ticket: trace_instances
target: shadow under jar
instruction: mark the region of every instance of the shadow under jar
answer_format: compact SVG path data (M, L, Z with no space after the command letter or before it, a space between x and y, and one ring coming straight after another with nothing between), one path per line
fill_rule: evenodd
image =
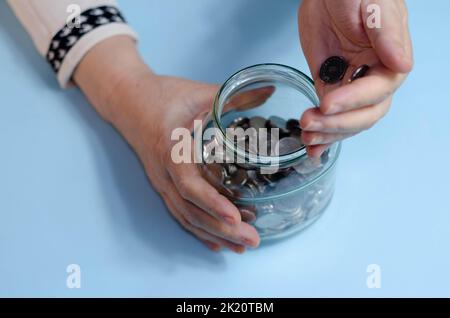
M333 144L320 158L309 158L306 153L306 148L301 142L301 129L299 125L299 118L306 109L319 104L313 81L300 71L287 66L276 64L260 64L243 69L232 76L223 84L215 99L212 112L206 116L202 126L196 129L196 136L202 136L201 141L196 142L196 159L200 164L203 175L219 192L227 197L239 208L243 220L255 226L262 240L282 238L298 232L310 225L322 215L333 195L336 163L341 147L340 143Z

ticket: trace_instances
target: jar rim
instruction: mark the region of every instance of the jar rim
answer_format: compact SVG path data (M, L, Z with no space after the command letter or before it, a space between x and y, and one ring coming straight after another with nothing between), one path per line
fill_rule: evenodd
M292 67L286 65L274 63L260 63L244 68L236 72L228 78L220 88L214 99L213 108L213 118L214 126L219 130L221 138L228 149L242 158L248 159L250 163L256 166L278 166L295 162L306 156L306 149L303 147L292 153L275 156L265 156L258 154L256 155L240 148L227 138L225 128L221 126L220 119L222 114L223 106L220 102L224 92L231 87L231 91L227 93L231 95L240 89L250 84L257 83L258 81L246 79L246 80L239 79L239 76L243 75L250 71L257 71L268 67L271 71L283 72L278 74L285 75L288 82L288 76L295 76L294 79L298 81L296 88L304 94L318 108L319 100L315 92L314 81L304 73ZM296 83L290 83L293 87Z

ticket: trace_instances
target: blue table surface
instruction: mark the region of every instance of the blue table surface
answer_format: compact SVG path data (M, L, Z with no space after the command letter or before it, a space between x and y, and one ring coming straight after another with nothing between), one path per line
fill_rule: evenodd
M51 69L38 54L28 36L3 0L0 6L0 296L107 296L248 297L353 296L450 296L450 185L450 105L448 20L450 1L409 0L410 23L415 49L415 68L396 96L390 113L374 128L345 142L339 164L335 197L324 216L301 235L239 255L230 252L212 253L181 229L169 215L161 199L149 183L137 158L119 134L99 117L77 89L60 90ZM122 1L121 6L127 18L140 35L140 48L145 59L157 72L209 82L223 82L231 73L245 66L263 62L279 62L307 71L307 65L299 47L296 12L299 1L240 0L150 1ZM69 289L66 285L68 264L79 264L81 268L81 289ZM381 270L381 288L367 288L368 264L378 264Z

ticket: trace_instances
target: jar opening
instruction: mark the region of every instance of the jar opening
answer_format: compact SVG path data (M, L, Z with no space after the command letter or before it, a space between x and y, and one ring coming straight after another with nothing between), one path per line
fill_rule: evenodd
M266 143L269 149L274 150L272 142L277 142L275 152L267 151L254 151L239 144L229 132L230 118L234 118L235 122L240 118L249 119L244 115L252 115L258 108L258 113L267 113L267 117L273 121L282 120L281 115L290 116L292 122L298 123L300 115L308 108L319 105L319 101L315 91L314 82L305 74L291 67L279 64L270 63L251 66L240 71L231 76L223 85L216 96L214 103L213 116L214 126L219 129L218 137L226 149L249 164L258 167L282 167L291 165L306 156L306 148L300 144L300 135L296 138L288 138L279 139L285 132L276 128L267 127L262 116L251 116L252 126L259 128L264 134L262 139L259 133L258 141L264 140L267 131L268 139ZM273 138L272 133L278 133L278 138ZM286 145L281 149L283 139ZM299 125L293 129L300 129ZM261 147L261 141L257 145Z

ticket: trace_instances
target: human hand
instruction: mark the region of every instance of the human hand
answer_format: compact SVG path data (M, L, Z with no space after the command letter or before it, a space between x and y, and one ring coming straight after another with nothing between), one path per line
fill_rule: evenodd
M300 123L303 130L302 139L310 156L319 156L332 143L347 138L371 127L386 114L389 109L395 91L402 83L413 66L412 45L408 30L407 9L403 0L304 0L299 10L299 30L302 47L312 73L320 100L319 108L314 107L308 110L302 115ZM349 62L349 68L343 80L335 85L326 85L319 79L319 70L322 63L330 56L342 56ZM368 15L366 5L374 3L381 7L381 28L369 28L366 23ZM355 69L364 64L370 65L370 70L367 76L348 84L348 80Z
M197 237L213 250L219 250L222 246L239 253L243 253L246 247L256 247L259 243L259 237L254 227L241 221L239 210L206 181L202 177L195 163L175 164L171 157L172 146L171 133L176 128L184 127L191 130L195 119L202 119L211 108L218 87L177 78L154 75L139 58L130 40L115 38L101 43L84 59L75 75L76 81L103 117L114 124L135 150L142 162L146 172L155 189L159 192L174 218L186 229ZM114 64L120 66L118 70L107 69ZM109 54L115 54L108 63Z

